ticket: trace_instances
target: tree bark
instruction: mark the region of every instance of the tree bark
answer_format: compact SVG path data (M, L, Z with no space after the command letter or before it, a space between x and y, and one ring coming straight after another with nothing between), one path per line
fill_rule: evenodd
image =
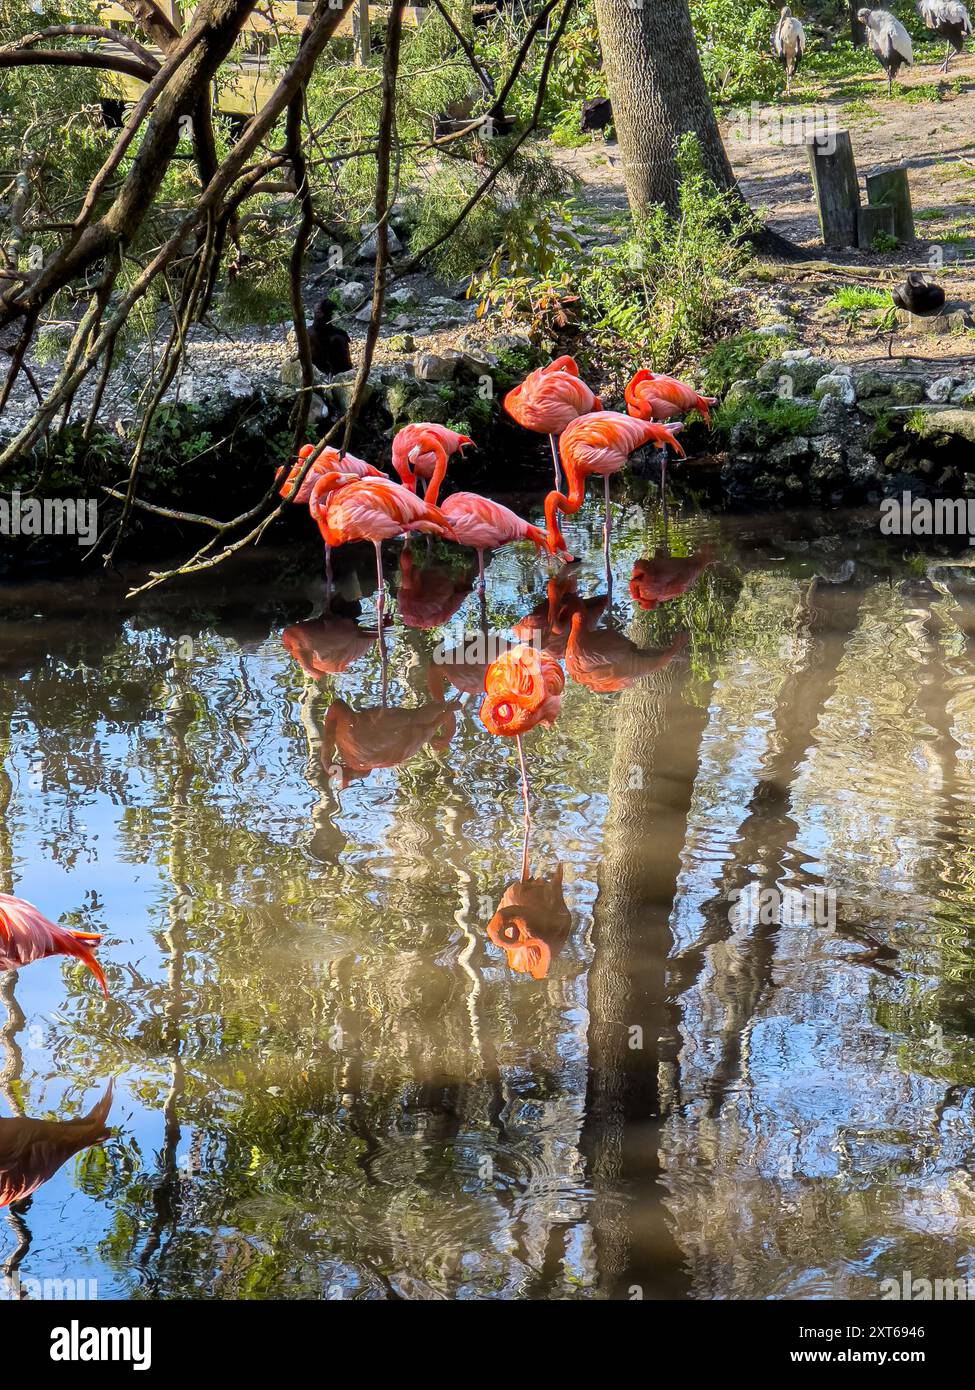
M676 141L687 132L696 134L705 170L719 188L734 188L735 181L707 90L698 53L687 0L645 0L641 7L623 0L596 0L597 21L616 129L623 160L623 173L628 199L635 218L656 202L672 210L677 208L679 181L675 158Z

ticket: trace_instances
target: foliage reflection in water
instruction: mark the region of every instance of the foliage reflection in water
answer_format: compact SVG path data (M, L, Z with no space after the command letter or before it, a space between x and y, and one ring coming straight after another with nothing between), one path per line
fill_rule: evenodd
M880 1278L973 1276L975 777L975 602L959 568L900 565L846 524L806 519L673 521L665 539L655 510L631 505L613 534L611 586L603 573L601 507L585 508L565 529L578 565L541 579L534 555L516 547L494 557L482 599L471 565L418 541L395 562L399 609L379 647L372 601L348 575L336 609L321 616L321 584L289 570L258 554L204 589L163 592L134 612L97 584L9 589L0 623L0 891L29 899L65 928L104 935L97 954L112 992L107 1004L81 962L51 959L0 975L0 1234L3 1274L96 1281L99 1296L567 1298L877 1296ZM478 720L486 662L463 634L480 631L535 644L564 662L567 678L558 720L524 739L533 784L531 837L524 840L517 759Z

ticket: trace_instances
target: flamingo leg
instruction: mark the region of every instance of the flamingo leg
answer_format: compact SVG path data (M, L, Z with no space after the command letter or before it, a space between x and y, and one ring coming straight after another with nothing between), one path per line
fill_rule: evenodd
M521 736L516 734L516 743L518 752L521 776L521 787L524 804L524 820L526 831L526 854L527 852L527 830L531 822L528 778Z
M555 434L549 434L550 445L553 459L554 471L554 490L561 493L562 483L557 444Z
M526 820L524 831L521 879L523 883L527 881L529 876L529 845L530 823Z
M333 586L333 574L332 569L331 546L325 545L325 566L326 588L326 607L330 603Z
M485 577L484 554L484 550L478 550L477 554L478 556L479 573L478 584L478 591L482 596L485 592Z

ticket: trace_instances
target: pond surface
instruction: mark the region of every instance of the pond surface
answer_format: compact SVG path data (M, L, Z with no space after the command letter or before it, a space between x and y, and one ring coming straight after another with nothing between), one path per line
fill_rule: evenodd
M99 932L110 1001L81 963L58 956L0 976L0 1265L9 1297L68 1278L104 1297L567 1299L879 1297L881 1279L975 1277L975 592L964 571L902 563L843 517L671 518L665 538L658 509L621 496L612 545L612 598L603 571L601 507L587 506L565 529L581 565L546 589L546 572L524 546L494 555L483 615L466 561L416 541L404 562L386 546L391 601L384 659L374 639L374 561L363 553L361 615L321 621L323 581L291 556L260 550L199 586L161 589L128 606L115 579L9 588L0 593L0 885L64 924ZM522 806L516 749L479 723L480 670L439 659L485 621L492 633L536 631L569 668L560 718L524 739L532 796L530 885L522 886ZM684 565L647 564L636 603L628 585L635 560L651 560L664 544ZM351 572L340 582L345 615L359 590ZM56 1122L29 1134L16 1116Z

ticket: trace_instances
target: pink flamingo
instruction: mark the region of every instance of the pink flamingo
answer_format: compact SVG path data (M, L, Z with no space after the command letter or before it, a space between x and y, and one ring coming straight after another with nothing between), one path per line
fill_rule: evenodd
M569 488L568 496L556 490L548 494L545 503L546 528L550 542L565 547L557 521L557 513L573 514L581 508L584 499L585 481L589 475L603 476L604 480L605 510L605 540L607 555L611 519L609 478L625 465L631 453L652 441L660 445L669 445L683 456L683 451L674 436L680 426L638 420L615 412L602 411L579 417L566 428L559 441L559 450Z
M667 422L692 410L698 410L706 425L710 428L710 408L717 403L717 398L703 396L692 387L673 377L640 369L625 387L624 397L629 415L648 421ZM661 464L661 494L665 489L667 456L664 449Z
M404 486L416 491L418 478L422 478L427 485L432 480L438 463L438 454L434 444L446 454L448 460L459 451L463 457L463 449L467 446L476 447L472 439L435 423L419 422L406 426L398 432L393 441L392 460L394 469Z
M534 432L548 434L553 458L555 491L561 490L561 480L558 453L555 440L577 417L602 409L601 402L580 377L578 367L571 355L562 355L549 364L530 373L521 384L507 393L503 401L504 409L522 426Z
M377 613L379 628L382 633L385 600L381 548L383 540L417 531L454 538L450 524L439 508L402 486L386 478L357 479L333 471L320 478L314 486L309 504L310 511L328 548L360 540L369 540L375 547L378 586ZM442 472L439 477L435 474L431 487L435 497L442 478Z
M316 446L309 444L299 450L297 462L290 468L279 489L279 495L297 504L308 505L316 482L327 473L334 472L360 478L369 477L389 480L387 475L372 465L351 454L342 454L331 446L326 446L311 465L297 490L295 486L309 456L314 453ZM326 580L327 592L331 593L332 583L331 550L326 544ZM281 479L286 470L280 468L275 479Z
M63 928L49 921L32 904L10 895L0 894L0 971L17 969L38 960L59 954L72 956L82 961L96 978L106 999L108 994L105 976L90 947L101 940L101 934Z

